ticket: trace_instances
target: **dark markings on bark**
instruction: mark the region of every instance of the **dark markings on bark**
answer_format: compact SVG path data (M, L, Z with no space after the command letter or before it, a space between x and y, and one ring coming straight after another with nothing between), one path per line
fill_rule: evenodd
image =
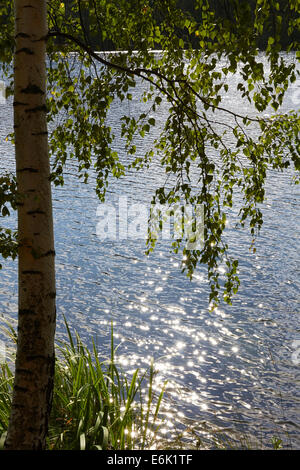
M18 37L26 38L30 38L30 35L29 35L25 33L19 32L21 33L18 33L15 37L16 40Z
M34 52L30 49L25 47L23 48L22 48L16 51L16 54L22 53L23 52L28 55L34 55Z
M55 299L56 297L56 292L51 292L50 291L49 296L51 299Z
M29 103L17 102L19 101L14 101L13 104L14 107L19 106L27 106L28 104Z
M21 387L17 385L15 385L14 388L15 391L26 392L28 392L28 389L24 387ZM23 405L18 405L21 406Z
M50 250L48 251L44 254L39 257L42 257L55 256L55 254L56 254L54 250Z
M39 87L33 84L29 84L27 87L21 90L21 93L30 94L39 94L43 95L44 93L44 91Z
M29 270L26 270L22 271L22 274L29 275L43 275L43 272L41 271Z
M33 168L29 167L24 167L26 168L19 169L18 168L17 173L24 172L26 172L37 173L39 172L38 169Z
M29 211L28 210L27 215L38 215L36 214L45 215L46 213L47 212L38 209L33 211Z
M34 310L30 309L20 309L19 312L19 316L28 315L36 315L36 312Z
M34 133L30 134L33 136L37 136L48 135L48 132L47 131L43 131L43 132Z
M26 113L30 113L43 112L47 112L47 107L44 105L40 105L42 106L39 106L25 110Z

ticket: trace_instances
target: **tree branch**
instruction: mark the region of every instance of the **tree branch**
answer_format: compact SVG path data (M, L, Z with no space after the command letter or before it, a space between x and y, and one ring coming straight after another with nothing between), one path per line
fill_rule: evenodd
M210 108L225 112L233 116L233 117L259 123L262 119L247 117L249 116L244 116L222 107L211 104L204 98L196 92L192 86L187 80L182 78L174 79L170 79L156 69L138 68L134 69L107 61L98 54L89 46L77 38L70 34L59 31L50 31L47 37L54 37L58 36L63 37L74 43L96 60L106 66L131 75L139 76L152 84L167 96L172 102L174 98L167 91L167 90L159 85L147 76L142 74L153 75L170 84L179 83L185 84L196 97L204 104Z

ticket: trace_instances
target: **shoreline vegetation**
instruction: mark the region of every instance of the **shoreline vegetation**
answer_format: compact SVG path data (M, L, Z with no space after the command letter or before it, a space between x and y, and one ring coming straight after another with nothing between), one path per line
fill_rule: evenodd
M280 42L284 51L290 48L297 50L295 45L298 39L295 33L289 34L289 20L293 19L297 20L297 14L290 10L286 10L286 0L278 0L275 11L270 7L267 27L257 39L257 48L263 52L268 46L268 38L277 34L276 22L279 16L281 20ZM105 27L101 28L101 24L98 25L98 31L96 35L92 30L92 26L93 20L88 7L82 7L80 12L82 27L85 32L85 36L89 39L89 42L94 51L97 47L106 52L114 51L118 52L116 45L111 38L107 38L105 32ZM231 22L233 30L236 25L236 14L234 2L221 2L218 0L209 0L208 4L215 13L215 19L224 22ZM186 15L191 21L195 21L201 23L202 17L197 7L197 3L193 0L178 0L177 5ZM177 31L178 35L182 40L185 45L191 44L195 48L199 47L197 37L194 37L183 30L184 31ZM74 15L74 4L73 0L64 0L64 12L66 21L70 21ZM245 20L254 22L256 3L254 0L248 0L248 14L245 13ZM156 12L155 19L159 25L164 19L163 12ZM154 50L160 49L161 45L157 43ZM59 38L58 43L64 43L63 38Z
M290 445L286 446L281 438L275 436L267 443L235 431L230 432L203 424L202 433L188 425L183 430L175 429L176 437L164 436L160 431L164 424L163 412L167 380L158 387L155 383L155 366L152 361L146 373L136 368L130 379L117 363L116 354L118 347L114 347L114 338L113 325L111 325L111 344L109 357L100 359L94 340L90 349L83 344L78 333L72 334L65 319L67 340L59 342L56 347L55 383L53 397L52 411L50 417L47 441L47 450L111 450L115 451L128 450L270 450L290 449ZM13 346L9 351L8 359L0 365L0 450L3 450L9 420L14 377L14 352L17 335L13 325L9 323L4 333Z
M95 19L91 13L88 6L82 5L78 12L74 7L74 0L64 0L60 5L61 13L66 23L70 23L75 19L80 19L83 35L82 39L88 39L89 45L94 52L99 52L116 53L121 52L113 38L108 37L105 25L100 23L97 16L97 27L95 31ZM297 44L299 40L299 34L290 31L289 21L297 22L297 13L286 7L286 0L277 0L275 9L269 8L269 16L264 29L256 39L257 49L261 52L265 51L268 46L268 41L269 37L279 36L280 43L283 51L298 51ZM215 16L215 20L224 23L231 23L233 32L237 26L237 22L234 2L221 2L218 0L209 0L208 3ZM201 25L203 20L202 15L199 11L194 0L178 0L178 6L191 22L195 22ZM192 48L199 49L199 42L198 38L183 29L177 31L178 37L181 39L184 46L192 46ZM247 7L244 4L244 21L254 25L256 4L255 0L248 0ZM68 43L68 39L61 37L53 38L56 46L62 46L62 50ZM159 26L164 20L163 12L156 12L153 17ZM0 16L0 26L5 24L7 20L7 14ZM155 42L153 51L159 52L161 45L159 42ZM280 32L276 24L280 18ZM147 13L147 9L143 9L142 14ZM130 50L130 54L136 51Z

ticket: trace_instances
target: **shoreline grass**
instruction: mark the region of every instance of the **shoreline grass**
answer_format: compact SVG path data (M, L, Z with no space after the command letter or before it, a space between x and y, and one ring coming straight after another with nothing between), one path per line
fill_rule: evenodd
M161 423L159 412L166 384L163 385L159 394L154 393L153 384L155 373L152 362L148 371L143 374L138 368L129 379L116 363L112 327L110 358L101 362L94 342L91 351L84 345L77 333L73 337L66 322L68 341L60 342L56 349L55 381L47 442L47 450L141 450L148 449L152 446ZM3 446L8 425L14 376L8 362L1 364L0 371L0 449ZM9 334L15 342L16 338L14 330L10 328ZM146 397L142 393L146 386L149 392Z

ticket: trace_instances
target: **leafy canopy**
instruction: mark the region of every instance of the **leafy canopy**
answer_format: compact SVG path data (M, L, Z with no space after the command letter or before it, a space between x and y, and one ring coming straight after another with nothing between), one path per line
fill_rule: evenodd
M228 257L228 246L224 240L227 212L234 204L239 204L240 225L248 225L254 242L263 222L261 207L265 194L264 189L268 168L283 171L290 167L294 170L295 183L299 183L299 110L283 114L280 108L286 91L297 76L299 17L299 1L254 0L249 2L241 0L224 1L200 0L193 2L194 9L187 9L188 2L172 0L74 0L68 1L48 0L48 119L51 130L49 138L52 166L52 179L55 185L63 184L66 161L73 158L78 164L78 176L87 182L92 170L97 176L96 192L103 202L110 175L119 178L128 171L139 170L158 158L171 182L154 189L153 202L170 205L180 203L203 205L205 221L203 250L187 250L183 239L174 240L172 250L182 250L184 257L182 268L191 277L198 263L206 263L211 288L210 299L212 307L219 302L221 293L228 304L239 286L238 260ZM107 120L108 112L114 100L124 102L133 100L133 90L142 81L145 85L140 97L144 110L137 116L124 114L121 118L122 133L128 158L124 161L113 148L115 135ZM13 51L13 17L10 1L0 8L0 58L5 73L9 74ZM152 147L142 156L136 151L135 137L148 135L156 124L156 113L162 105L168 110L168 116ZM9 214L8 203L15 209L15 179L5 174L0 180L0 208L3 216ZM16 254L11 232L1 230L0 251L5 256ZM245 105L238 114L225 106L226 96L233 85L238 100L243 98ZM289 38L288 55L282 55L281 37ZM218 268L224 262L228 271L222 281ZM156 240L149 234L147 252L154 249ZM266 48L263 53L257 48L263 38ZM114 53L99 53L94 51L111 49Z

